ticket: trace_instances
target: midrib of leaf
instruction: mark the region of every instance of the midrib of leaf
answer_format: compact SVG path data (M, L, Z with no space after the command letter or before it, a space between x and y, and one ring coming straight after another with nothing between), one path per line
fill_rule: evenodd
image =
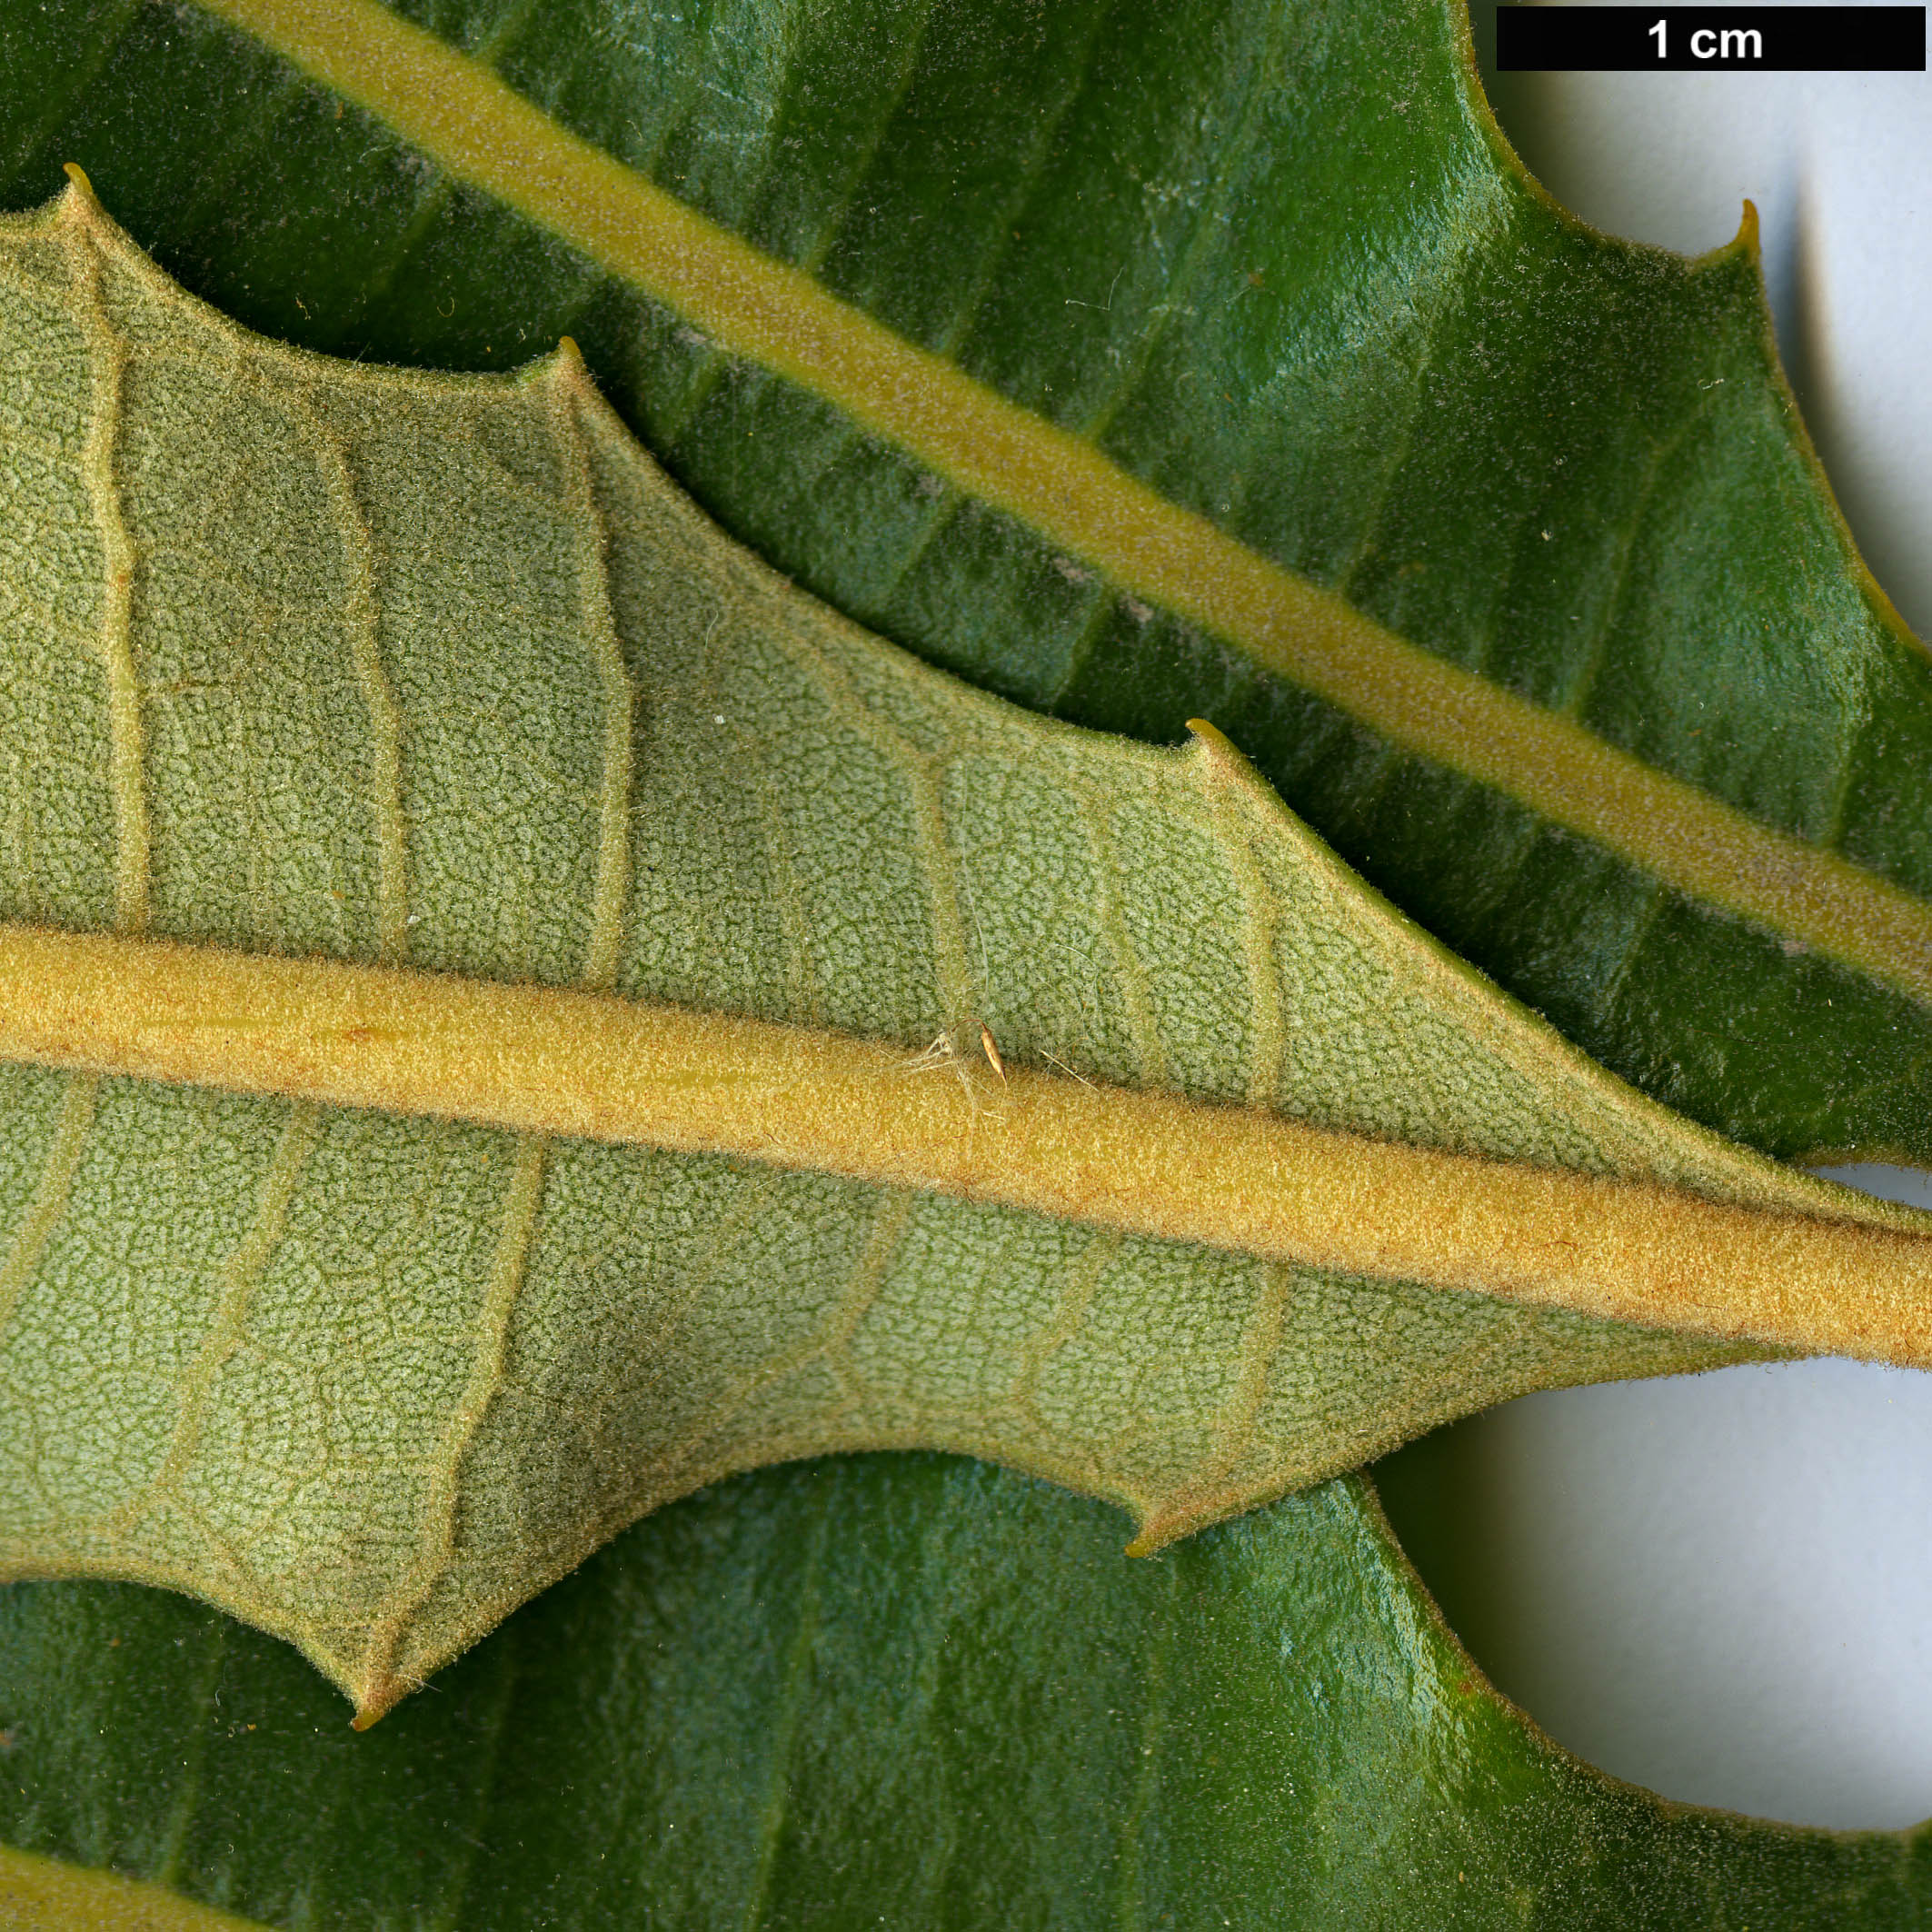
M1830 1219L1834 1201L1821 1183L1815 1215L1716 1202L1686 1190L1376 1140L1250 1108L1219 1107L1013 1066L988 1098L955 1078L912 1078L902 1048L848 1034L577 992L327 961L245 956L214 948L0 925L0 1058L502 1127L525 1135L488 1305L506 1316L535 1205L543 1136L563 1135L753 1159L776 1166L931 1191L1319 1268L1494 1295L1718 1336L1904 1362L1932 1362L1932 1239L1907 1216L1887 1228ZM472 1427L495 1389L488 1344L454 1429ZM1146 1526L1146 1549L1193 1525L1188 1520Z
M1932 909L1916 895L1834 853L1778 832L1545 710L1393 634L1325 590L1274 563L1128 474L1086 440L1032 414L695 212L542 112L480 64L369 0L202 0L208 9L378 117L450 173L518 210L701 327L721 348L769 368L911 453L956 487L997 507L1100 570L1118 586L1225 637L1265 668L1335 704L1402 747L1492 787L1684 891L1922 1000L1932 1000Z
M1523 1908L1524 1901L1532 1897L1536 1880L1544 1877L1552 1867L1550 1861L1544 1856L1544 1847L1539 1841L1529 1853L1528 1857L1519 1860L1514 1869L1524 1876L1519 1880L1519 1887L1513 1894L1504 1891L1497 1893L1499 1901L1496 1909L1505 1910L1510 1902ZM1514 1817L1509 1826L1503 1828L1490 1827L1496 1841L1515 1847L1525 1847L1530 1846L1530 1839L1524 1828L1525 1817L1532 1817L1540 1824L1541 1814L1533 1811L1533 1802L1542 1802L1539 1786L1536 1800L1525 1798L1520 1788L1516 1795L1519 1802L1516 1805ZM1714 1865L1710 1860L1709 1848L1706 1847L1703 1853L1707 1876L1705 1882L1710 1897L1715 1899L1720 1892L1728 1894L1734 1887L1741 1893L1748 1888L1748 1880L1738 1876L1742 1867L1735 1867L1729 1864ZM1447 1800L1432 1790L1429 1798L1432 1808L1439 1810L1443 1817L1452 1819L1458 1831L1480 1830L1480 1826L1472 1827L1465 1821L1469 1815L1459 1802L1462 1794L1453 1792ZM367 1844L362 1840L344 1837L342 1842L350 1848L350 1855L344 1858L338 1854L337 1870L344 1872L360 1869L365 1861L370 1862ZM1651 1897L1654 1904L1656 1878L1654 1869L1644 1871L1640 1880L1632 1881L1628 1896L1634 1898ZM227 1877L227 1867L223 1867L223 1877L214 1882L221 1887L214 1895L227 1897L245 1898L251 1896L245 1889L233 1883ZM1619 1818L1611 1830L1609 1838L1601 1842L1615 1841L1628 1855L1631 1855L1631 1842L1628 1840L1622 1827L1623 1821ZM742 1513L746 1509L742 1492L734 1489L722 1499L723 1507ZM1296 1780L1273 1775L1277 1768L1271 1762L1267 1768L1269 1774L1256 1780L1258 1785L1272 1785L1291 1786ZM547 1731L540 1719L530 1733L540 1739L562 1734L566 1727L561 1724ZM270 1869L279 1874L284 1867L283 1855L284 1847L278 1843L267 1861ZM1265 1738L1273 1736L1272 1723L1265 1722L1246 1727L1250 1734L1258 1733ZM1594 1860L1586 1859L1578 1868L1589 1874L1588 1882L1595 1883L1598 1880L1598 1866ZM877 1739L868 1737L865 1758L868 1767L876 1761ZM1426 1857L1413 1858L1414 1867L1426 1874L1431 1863L1439 1865L1443 1862L1439 1857L1432 1861ZM1355 1749L1351 1744L1350 1761L1358 1767L1369 1761L1361 1749ZM57 1914L52 1922L64 1924L72 1923L83 1914L76 1912ZM1369 1738L1370 1744L1379 1742L1382 1734L1370 1727L1362 1727L1359 1735ZM217 1923L234 1924L238 1922L216 1918L214 1915L207 1915L194 1920L197 1924ZM1459 1748L1466 1745L1469 1727L1459 1722L1457 1727ZM1483 1767L1486 1792L1493 1782L1494 1775L1486 1761ZM876 1518L884 1513L875 1509L868 1511L862 1509L852 1513L862 1518ZM511 1839L520 1843L523 1834L521 1820L513 1818L519 1828L509 1836ZM1407 1599L1397 1596L1389 1596L1386 1600L1399 1608L1406 1606ZM1391 1788L1406 1788L1406 1782L1399 1777L1389 1776L1389 1783ZM588 1728L573 1722L567 1728L573 1735L588 1731ZM1314 1863L1326 1870L1322 1854L1327 1849L1325 1846L1318 1849ZM1451 1892L1449 1896L1454 1897L1457 1907L1463 1907L1469 1902L1460 1895ZM459 1696L436 1701L461 1706L465 1700ZM621 1826L611 1827L612 1830L630 1830L633 1822L626 1817ZM1058 1544L1059 1520L1055 1518L1052 1528L1056 1541L1055 1555L1059 1555ZM1439 1721L1439 1712L1432 1707L1429 1714L1432 1724ZM1298 1726L1297 1729L1307 1735L1320 1735L1309 1727ZM565 1643L558 1648L574 1658L574 1648ZM742 1760L727 1758L722 1760L729 1769ZM1009 1577L1012 1572L1005 1566L991 1566L998 1569L1001 1575ZM1840 1882L1821 1877L1817 1881L1821 1889L1828 1884ZM533 1845L538 1841L538 1828L533 1827L529 1835ZM256 1812L251 1808L245 1814L252 1825L255 1820ZM1519 1784L1528 1787L1527 1774L1518 1773ZM1678 1825L1691 1824L1698 1821L1679 1818L1672 1821ZM1310 1594L1318 1601L1322 1600L1323 1592L1316 1591ZM1283 1864L1290 1866L1300 1861L1305 1867L1308 1862L1286 1859ZM258 1905L255 1908L267 1913L274 1908ZM1848 1887L1841 1885L1840 1897L1848 1896ZM111 1759L110 1768L103 1771L103 1778L112 1777ZM601 1696L606 1678L598 1677ZM1270 1647L1268 1661L1272 1662L1276 1654ZM1722 1903L1712 1907L1721 1916L1723 1908ZM1338 1488L1332 1494L1347 1494L1346 1490ZM1413 1781L1419 1788L1424 1781L1417 1778ZM1762 1893L1751 1894L1761 1904ZM210 1881L203 1879L203 1888L207 1890ZM1269 1634L1272 1644L1276 1635L1271 1628ZM1848 1911L1857 1908L1847 1903L1843 1908ZM1459 1871L1451 1875L1459 1880L1462 1874ZM681 1828L676 1836L682 1841L683 1833ZM1088 1608L1083 1604L1080 1608L1084 1615ZM1353 1630L1349 1633L1350 1641L1355 1640ZM863 1470L868 1466L861 1463L856 1467ZM1167 1820L1162 1818L1158 1821L1165 1827ZM153 1924L154 1920L150 1917L144 1922ZM1281 1645L1281 1651L1286 1654L1285 1640ZM1250 1672L1249 1678L1258 1677L1260 1673ZM618 1841L613 1837L608 1842L614 1844ZM1040 1600L1045 1600L1045 1593L1041 1592ZM1010 1595L1011 1591L1010 1584L1005 1587ZM1352 1851L1354 1847L1345 1847L1345 1850ZM1111 1549L1113 1543L1110 1540L1107 1547ZM109 1735L104 1728L103 1738ZM1338 1598L1340 1593L1329 1593ZM301 1822L305 1825L308 1821L305 1817ZM1379 1843L1381 1836L1379 1832L1376 1836ZM1429 1688L1424 1678L1425 1689ZM1451 1865L1459 1861L1450 1858ZM1472 1877L1477 1876L1472 1865ZM1637 1907L1631 1906L1628 1909L1636 1910ZM1319 1765L1315 1776L1320 1777ZM1790 1896L1798 1896L1794 1888ZM613 1760L606 1758L604 1764ZM673 1845L672 1850L681 1848ZM21 1776L26 1775L23 1768ZM894 1798L899 1795L895 1789Z
M0 1845L0 1911L7 1927L25 1932L71 1932L81 1927L88 1932L263 1932L258 1922L203 1905L162 1886L139 1882L106 1870L77 1866Z

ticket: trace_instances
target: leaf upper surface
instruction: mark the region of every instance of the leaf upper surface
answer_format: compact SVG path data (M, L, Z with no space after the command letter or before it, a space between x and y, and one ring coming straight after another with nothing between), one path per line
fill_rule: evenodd
M1288 1151L1319 1129L1339 1159L1399 1143L1462 1177L1466 1198L1510 1200L1516 1178L1569 1171L1537 1250L1569 1250L1619 1186L1691 1215L1736 1203L1772 1304L1822 1309L1838 1290L1795 1261L1792 1240L1853 1243L1851 1274L1870 1306L1924 1309L1923 1220L1788 1171L1668 1115L1592 1067L1362 888L1210 732L1184 752L1159 751L1042 722L923 666L825 610L722 536L662 476L598 400L570 350L509 378L374 372L283 350L182 296L75 186L58 205L0 229L14 567L5 618L10 755L0 811L14 828L0 911L14 921L119 932L117 961L163 957L154 941L346 961L350 984L401 988L390 1016L335 1024L332 1037L379 1067L446 1023L432 1003L465 981L513 982L557 1019L535 1087L612 1075L563 1023L588 994L618 1015L675 1009L810 1031L772 1032L780 1080L827 1138L803 1152L746 1136L726 1095L679 1137L559 1138L550 1118L416 1095L417 1114L471 1113L468 1122L371 1113L287 1071L240 1079L240 1055L277 1015L259 994L219 991L213 1012L170 1016L129 965L119 995L147 1031L189 1042L175 1074L252 1095L129 1077L156 1070L84 1043L32 1049L83 1071L5 1073L3 1473L14 1573L128 1575L191 1588L296 1639L371 1716L641 1511L737 1468L837 1448L934 1445L1003 1459L1129 1505L1153 1540L1349 1466L1448 1416L1535 1386L1705 1365L1805 1337L1712 1296L1658 1304L1702 1338L1543 1305L1576 1298L1560 1255L1518 1280L1449 1210L1349 1190L1355 1169L1295 1180ZM1208 1146L1276 1116L1280 1158L1242 1143L1231 1193L1286 1196L1407 1233L1344 1272L1329 1249L1165 1238L1160 1227L1026 1192L1056 1145L1029 1125L1040 1110L1179 1107ZM935 1115L932 1146L983 1149L987 1186L920 1170L892 1092ZM1697 1280L1712 1244L1648 1206L1632 1239ZM884 1042L872 1083L820 1071L812 1042ZM456 1058L508 1066L502 1031L458 1029ZM15 1051L43 994L16 973L7 1001ZM1857 1277L1884 1241L1898 1267L1874 1288Z
M143 1875L270 1925L404 1932L438 1920L471 1932L597 1932L667 1924L752 1928L1171 1925L1187 1932L1527 1927L1535 1932L1915 1927L1932 1899L1929 1834L1803 1830L1666 1802L1579 1765L1491 1690L1440 1624L1359 1479L1341 1479L1130 1564L1111 1510L986 1466L936 1456L876 1456L790 1466L735 1479L640 1522L365 1736L349 1736L328 1688L284 1647L177 1598L121 1587L28 1584L0 1589L0 1678L9 1733L0 1833L44 1857Z

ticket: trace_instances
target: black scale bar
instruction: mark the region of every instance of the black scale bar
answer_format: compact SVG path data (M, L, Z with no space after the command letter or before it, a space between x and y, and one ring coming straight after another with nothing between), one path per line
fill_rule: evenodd
M1581 71L1925 71L1927 61L1926 5L1669 5L1648 6L1504 5L1497 11L1498 67L1502 70ZM1932 103L1928 103L1928 134L1932 134Z

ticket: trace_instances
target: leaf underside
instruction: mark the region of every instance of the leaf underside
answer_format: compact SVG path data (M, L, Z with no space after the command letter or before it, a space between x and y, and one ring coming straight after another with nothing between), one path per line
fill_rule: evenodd
M265 344L181 295L76 188L3 232L11 467L5 917L595 991L899 1041L908 1079L964 1082L969 1131L998 1136L1002 1090L977 1030L1014 1061L1489 1159L1662 1182L1745 1205L1898 1226L1910 1220L1728 1148L1610 1081L1369 895L1225 752L1158 752L1047 723L954 683L821 608L716 533L631 441L566 352L515 377L455 379L356 369ZM1122 1502L1167 1535L1357 1463L1439 1420L1534 1387L1736 1360L1763 1349L1189 1245L825 1173L16 1065L5 1073L5 1564L15 1574L124 1575L194 1589L296 1641L373 1716L636 1515L732 1469L827 1449L921 1445L969 1449Z

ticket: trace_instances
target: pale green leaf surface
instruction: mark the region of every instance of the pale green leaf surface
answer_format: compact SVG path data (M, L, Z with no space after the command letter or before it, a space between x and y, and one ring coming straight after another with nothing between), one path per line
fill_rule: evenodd
M1899 1216L1720 1142L1622 1088L1389 911L1225 754L1152 750L1037 719L959 684L830 613L723 537L669 483L593 395L567 352L508 379L362 370L265 344L180 294L79 191L2 229L6 434L1 915L571 986L838 1029L919 1047L985 1021L1011 1059L1496 1159L1655 1180L1718 1198L1897 1226ZM4 1073L0 1485L11 1573L120 1575L185 1587L295 1640L368 1708L379 1709L631 1519L728 1470L833 1448L932 1444L998 1459L1150 1513L1210 1492L1225 1512L1354 1464L1440 1419L1541 1385L1708 1365L1748 1348L1389 1280L1353 1279L822 1174L15 1065ZM123 530L134 563L121 629L111 559Z

